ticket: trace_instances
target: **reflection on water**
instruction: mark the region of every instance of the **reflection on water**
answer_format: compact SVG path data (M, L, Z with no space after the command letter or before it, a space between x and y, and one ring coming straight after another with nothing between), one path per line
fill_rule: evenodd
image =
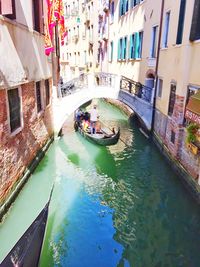
M135 125L130 126L127 121L127 117L114 108L101 101L98 106L102 120L110 125L119 126L121 130L121 140L117 145L107 148L98 146L90 143L77 133L74 132L70 120L66 124L64 130L65 134L54 146L57 176L55 189L50 209L50 214L45 242L40 266L99 267L136 267L173 267L186 266L195 267L200 266L200 258L198 250L200 239L200 221L199 208L187 193L180 182L155 148L137 129Z

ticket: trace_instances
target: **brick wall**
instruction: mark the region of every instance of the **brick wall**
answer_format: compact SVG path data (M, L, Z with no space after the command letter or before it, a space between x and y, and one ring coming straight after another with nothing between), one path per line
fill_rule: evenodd
M156 112L154 129L157 135L159 136L163 143L167 148L171 155L174 159L179 161L181 164L187 171L190 174L196 179L198 178L199 174L199 157L192 154L187 148L185 142L186 138L186 134L185 129L183 126L184 108L184 97L177 95L172 116L170 117L163 114L157 110ZM172 142L172 130L175 135L174 142Z
M0 90L0 203L6 198L15 183L22 175L26 168L34 158L39 150L43 147L46 142L53 133L52 116L52 109L51 104L46 107L44 106L44 110L39 114L37 113L37 109L35 91L35 86L34 82L32 82L21 86L22 100L23 126L21 131L15 135L11 135L9 131L9 121L6 90ZM44 81L41 81L41 91L45 97ZM51 84L50 80L50 91L52 91Z

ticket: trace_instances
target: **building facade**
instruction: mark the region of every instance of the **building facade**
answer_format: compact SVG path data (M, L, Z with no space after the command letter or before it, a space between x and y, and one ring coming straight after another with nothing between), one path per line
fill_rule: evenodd
M198 133L195 142L196 149L193 149L194 142L188 142L188 126L194 122L197 126L197 133L200 125L199 120L194 121L190 118L184 115L191 96L196 94L200 89L199 61L200 49L200 0L164 0L160 1L150 0L112 0L108 1L98 0L80 2L77 1L82 8L80 13L79 28L83 30L83 35L80 34L76 45L72 43L72 46L68 45L68 69L72 68L74 60L77 67L84 66L82 71L99 71L119 74L144 85L152 89L154 97L151 104L156 106L153 121L154 133L157 139L168 152L170 156L182 166L194 179L198 180L200 175L199 142ZM68 39L72 38L70 36L74 26L70 26L72 22L69 18L66 22L69 29ZM69 58L76 54L80 56L80 60L87 59L79 65L77 61ZM89 32L93 27L93 44L90 46ZM193 111L193 116L200 116L198 109ZM86 14L86 20L80 18ZM82 52L75 51L75 49L82 49ZM197 101L197 106L200 107L200 102ZM92 47L92 52L90 55L90 47ZM91 9L96 11L91 13ZM75 5L76 1L71 4Z
M0 14L0 34L1 38L0 45L0 138L0 204L8 197L13 188L20 179L28 167L39 151L53 134L51 97L52 93L52 69L51 58L46 56L44 52L44 23L46 11L46 1L25 1L19 0L15 1L0 1L1 5Z

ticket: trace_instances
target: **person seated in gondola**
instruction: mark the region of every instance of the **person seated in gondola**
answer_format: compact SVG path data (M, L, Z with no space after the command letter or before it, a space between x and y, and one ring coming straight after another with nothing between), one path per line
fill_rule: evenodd
M89 121L84 119L82 122L82 129L87 132L89 128L90 123L89 122Z

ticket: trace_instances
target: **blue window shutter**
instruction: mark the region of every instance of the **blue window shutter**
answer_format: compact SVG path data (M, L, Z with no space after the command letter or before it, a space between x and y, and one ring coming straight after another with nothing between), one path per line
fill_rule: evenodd
M124 38L122 38L122 42L121 51L121 59L124 59Z
M137 33L139 32L135 33L135 45L134 58L139 58L139 33Z
M122 1L124 0L120 0L119 5L119 16L122 16L122 11L121 13L122 5Z
M132 44L133 46L132 39L132 35L130 35L129 46L129 53L128 58L131 59L132 49Z
M142 56L142 52L143 38L143 32L139 32L139 49L138 54L139 52L139 58L143 57Z
M124 37L124 48L123 53L124 51L123 59L126 59L127 54L126 56L127 52L127 37Z
M129 7L129 1L128 0L124 1L126 2L125 9L126 13L128 11Z

